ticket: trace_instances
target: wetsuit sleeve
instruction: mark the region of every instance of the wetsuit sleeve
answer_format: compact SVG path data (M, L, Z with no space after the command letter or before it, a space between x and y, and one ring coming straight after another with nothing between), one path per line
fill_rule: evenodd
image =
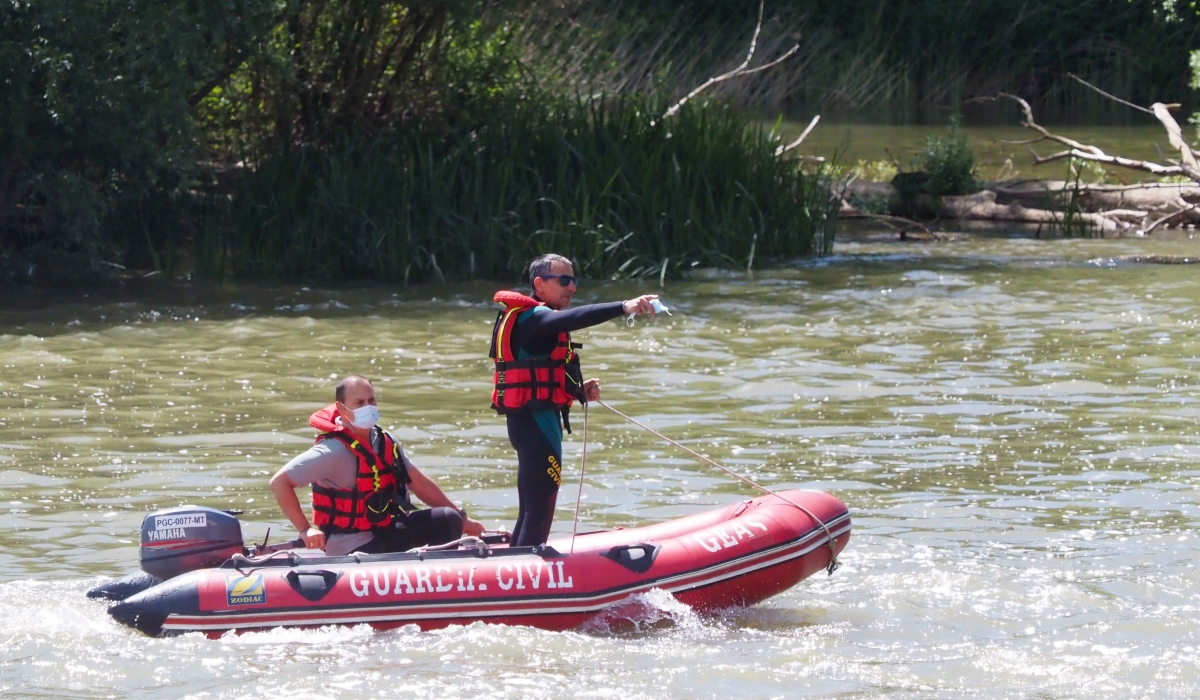
M528 340L545 337L555 336L563 332L570 332L597 325L623 315L623 301L588 305L560 311L544 311L530 314L519 322L520 333Z

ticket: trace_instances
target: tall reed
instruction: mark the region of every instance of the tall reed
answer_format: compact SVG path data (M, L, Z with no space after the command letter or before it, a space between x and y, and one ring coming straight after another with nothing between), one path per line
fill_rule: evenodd
M800 54L769 71L720 85L712 93L739 105L775 113L784 108L814 112L847 109L897 120L945 119L945 111L956 112L960 99L1004 90L1025 95L1045 118L1131 119L1128 112L1074 82L1066 75L1070 71L1118 95L1142 103L1188 99L1188 52L1200 42L1200 13L1182 3L1147 0L1030 0L1016 3L1009 0L861 0L857 2L791 2L768 0L757 55L765 62L799 42ZM586 84L597 90L683 92L742 61L754 27L757 4L738 0L688 0L670 3L648 3L637 0L566 0L556 12L545 11L526 21L526 41L546 82L574 86Z
M212 277L228 272L240 277L406 280L516 277L530 258L549 250L573 257L580 273L594 277L635 277L674 273L693 266L746 267L753 260L781 260L830 252L837 212L819 172L803 172L796 161L774 157L777 140L740 111L714 104L691 105L670 121L656 120L666 106L657 100L628 97L612 100L563 100L519 107L485 127L449 136L412 127L364 141L345 140L325 152L307 148L278 154L246 177L234 198L226 226L200 226L197 238L199 272Z

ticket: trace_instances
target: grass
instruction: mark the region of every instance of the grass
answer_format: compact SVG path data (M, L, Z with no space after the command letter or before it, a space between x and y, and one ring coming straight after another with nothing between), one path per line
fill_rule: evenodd
M670 121L657 120L666 104L649 98L626 97L610 100L561 100L550 104L526 105L480 129L446 137L413 127L366 141L345 141L328 150L302 149L280 153L247 174L227 209L218 202L194 236L196 272L206 277L364 279L398 281L517 278L530 258L550 250L573 258L579 272L590 277L657 277L697 266L730 268L829 253L837 217L820 172L804 172L795 160L775 158L776 136L736 110L712 102L690 105Z

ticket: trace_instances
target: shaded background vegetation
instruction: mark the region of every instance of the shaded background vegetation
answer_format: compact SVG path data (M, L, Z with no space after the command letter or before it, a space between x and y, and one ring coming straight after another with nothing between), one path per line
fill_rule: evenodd
M1065 78L1068 70L1135 101L1189 99L1187 53L1197 45L1197 15L1185 2L1088 0L1073 3L910 0L842 2L769 2L759 52L764 61L800 42L800 56L754 78L730 81L668 123L654 118L672 98L740 60L754 25L754 4L731 0L689 0L681 2L477 0L378 1L347 0L3 0L0 11L0 279L11 282L93 279L122 268L176 275L412 279L515 276L528 256L551 248L575 254L591 275L661 275L697 264L728 266L823 252L832 240L833 212L820 194L819 174L779 161L758 117L834 110L938 121L964 97L1005 89L1025 95L1062 118L1108 118L1109 107Z
M853 0L845 2L768 1L760 52L775 56L798 42L799 57L752 80L724 84L716 92L747 108L809 114L846 112L888 121L924 120L942 123L963 98L1004 90L1024 95L1049 121L1126 118L1128 113L1066 77L1069 71L1136 102L1188 100L1188 50L1196 48L1200 24L1193 3L1171 0L1078 0L1073 2L989 0ZM543 15L530 43L565 85L583 83L602 90L678 91L702 81L740 58L756 21L751 3L729 0L646 3L634 0L561 3L559 13Z

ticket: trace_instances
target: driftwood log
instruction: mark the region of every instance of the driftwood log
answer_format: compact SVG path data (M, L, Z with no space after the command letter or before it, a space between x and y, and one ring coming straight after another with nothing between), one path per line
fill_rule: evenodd
M937 218L1038 224L1062 224L1064 216L1060 205L1072 196L1082 211L1074 215L1077 221L1084 222L1103 233L1147 233L1159 227L1175 227L1200 223L1200 184L1151 183L1126 186L1073 184L1060 180L1034 180L983 184L983 191L970 195L941 197ZM891 184L853 181L842 185L843 197L848 200L886 200L895 207L900 202L900 194ZM846 203L840 215L845 218L879 218Z
M1147 183L1140 185L1119 186L1109 185L1080 185L1075 196L1081 208L1087 211L1097 212L1121 210L1135 210L1158 216L1162 216L1185 210L1191 205L1200 203L1200 185L1193 183L1180 184L1170 183ZM1071 195L1073 184L1055 180L995 184L989 187L996 193L998 202L1018 201L1029 207L1044 206L1048 198L1063 198ZM1200 212L1193 212L1190 216L1184 211L1183 221L1200 221Z
M997 202L997 193L985 190L971 195L942 197L941 218L992 221L1018 222L1047 225L1064 224L1068 215L1064 212L1046 209L1030 208L1015 200L1002 204ZM1114 217L1111 212L1100 213L1082 212L1074 214L1078 221L1083 222L1100 232L1119 232L1130 226L1124 218L1145 218L1145 212L1124 212L1122 217Z

